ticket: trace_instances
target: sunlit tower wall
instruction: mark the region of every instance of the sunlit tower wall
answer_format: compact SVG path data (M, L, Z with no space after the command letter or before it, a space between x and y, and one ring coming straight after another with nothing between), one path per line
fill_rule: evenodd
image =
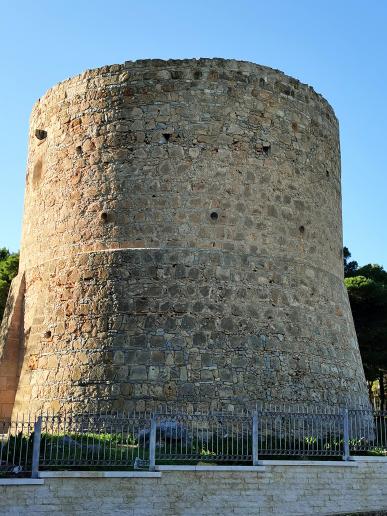
M205 409L251 405L256 402L360 405L367 403L367 389L343 277L340 166L338 123L331 106L312 88L276 70L246 62L219 59L145 60L94 69L54 86L35 104L31 117L20 270L13 283L1 331L0 404L5 415L15 412L103 409L124 410L150 408L164 402Z

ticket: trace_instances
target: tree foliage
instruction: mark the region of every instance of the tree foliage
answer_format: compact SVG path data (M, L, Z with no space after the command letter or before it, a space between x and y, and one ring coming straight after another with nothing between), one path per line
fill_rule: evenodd
M0 321L1 321L5 307L6 302L10 286L12 279L16 276L18 272L19 260L19 253L10 253L8 249L4 248L0 248Z
M387 273L381 265L369 264L359 268L357 262L349 262L350 254L348 249L344 248L344 258L345 282L348 292L362 359L367 379L372 380L380 378L381 372L387 371Z
M344 276L347 278L355 275L358 268L358 262L354 261L349 261L350 256L351 258L351 253L347 247L343 248L344 269Z

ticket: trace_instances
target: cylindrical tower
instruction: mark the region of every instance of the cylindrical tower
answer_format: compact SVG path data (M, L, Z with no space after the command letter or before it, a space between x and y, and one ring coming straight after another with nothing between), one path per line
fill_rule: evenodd
M92 70L55 86L35 105L31 119L28 166L19 282L25 287L22 315L18 319L20 372L14 410L111 408L118 409L145 408L166 401L209 408L252 404L256 401L365 404L367 391L348 300L343 283L339 137L337 120L329 104L308 86L274 69L235 60L204 59L174 61L144 60Z

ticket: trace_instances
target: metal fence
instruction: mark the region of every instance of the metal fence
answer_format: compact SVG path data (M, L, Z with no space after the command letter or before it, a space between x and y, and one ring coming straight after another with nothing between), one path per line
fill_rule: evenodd
M33 435L35 423L35 420L23 417L10 422L6 421L0 421L0 475L17 475L26 472L31 472L32 468Z
M179 413L174 415L158 413L154 415L151 422L155 430L155 458L156 462L187 461L195 463L199 461L222 462L250 462L253 457L253 433L255 429L251 415L243 414L238 415L224 414Z
M349 416L348 420L349 430L349 445L350 451L354 454L362 452L373 452L374 454L387 455L387 411L375 410L359 410L349 410Z
M346 418L347 412L338 410L308 411L302 409L296 412L285 410L280 411L276 410L259 413L259 426L258 432L259 440L259 456L289 456L316 457L343 456L348 453L344 445L344 437L347 432Z
M150 415L145 413L121 414L108 414L69 415L54 415L41 417L41 431L39 464L42 468L97 467L127 467L134 464L139 465L149 458L149 447L147 443L147 430L150 424Z
M120 469L155 468L156 464L259 464L259 459L277 458L339 458L347 460L354 454L371 454L387 455L387 411L376 411L361 409L312 409L284 407L265 407L253 411L208 413L173 410L124 414L112 413L67 414L57 415L43 414L33 419L24 418L8 423L0 423L0 475L31 475L36 478L39 469Z

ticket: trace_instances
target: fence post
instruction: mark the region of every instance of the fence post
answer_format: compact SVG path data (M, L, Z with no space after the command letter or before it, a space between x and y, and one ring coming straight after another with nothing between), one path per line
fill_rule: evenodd
M255 466L259 465L258 456L258 414L256 410L253 415L253 420L252 441L252 448L253 462L253 466Z
M343 460L347 461L350 460L349 436L349 422L348 409L344 409L343 414L343 433L344 447L344 451Z
M149 441L149 470L151 471L155 471L155 463L156 441L156 435L157 423L156 419L153 415L151 418L150 438Z
M34 425L33 449L32 452L32 467L31 478L38 478L39 465L40 449L41 436L42 424L42 416L39 416L35 422Z

